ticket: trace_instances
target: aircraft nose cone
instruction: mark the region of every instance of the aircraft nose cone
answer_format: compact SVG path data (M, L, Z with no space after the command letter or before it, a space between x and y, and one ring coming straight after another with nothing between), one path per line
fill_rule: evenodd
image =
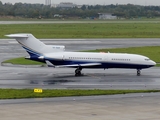
M151 63L154 67L156 64L156 62L152 61L151 62Z

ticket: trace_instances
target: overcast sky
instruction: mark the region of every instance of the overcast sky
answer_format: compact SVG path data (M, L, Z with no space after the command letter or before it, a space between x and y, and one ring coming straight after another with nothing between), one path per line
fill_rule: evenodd
M103 5L114 4L118 4L116 3L121 4L127 4L129 3L139 5L153 5L160 6L160 0L52 0L53 5L54 4L57 4L61 2L72 2L76 4L87 4L94 5L99 4ZM45 4L45 0L0 0L1 1L4 3L5 3L9 2L14 4L14 3L18 2L27 3L40 3Z

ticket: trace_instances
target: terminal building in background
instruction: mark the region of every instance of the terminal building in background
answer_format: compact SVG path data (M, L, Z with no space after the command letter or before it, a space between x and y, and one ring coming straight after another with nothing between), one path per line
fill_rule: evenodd
M61 2L58 4L51 4L51 7L57 8L61 8L65 9L77 7L77 8L81 8L82 6L83 5L78 5L71 2Z
M47 5L51 6L51 0L45 0L45 5Z
M99 19L104 19L102 20L111 19L117 19L117 16L115 16L110 13L98 13L99 15Z
M57 7L62 8L72 8L76 6L77 6L77 5L70 2L61 2L61 3L57 5Z

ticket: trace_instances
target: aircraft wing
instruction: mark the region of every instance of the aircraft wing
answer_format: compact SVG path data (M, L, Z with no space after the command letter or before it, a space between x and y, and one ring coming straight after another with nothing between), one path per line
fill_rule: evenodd
M51 63L50 61L46 61L46 63L48 66L49 67L81 67L79 66L83 67L87 67L88 65L88 67L101 65L101 63L90 63L78 64L64 65L60 65L56 66Z
M60 65L55 67L81 67L79 66L83 67L87 67L88 65L88 67L101 65L101 63L87 63L83 64L78 64L64 65Z

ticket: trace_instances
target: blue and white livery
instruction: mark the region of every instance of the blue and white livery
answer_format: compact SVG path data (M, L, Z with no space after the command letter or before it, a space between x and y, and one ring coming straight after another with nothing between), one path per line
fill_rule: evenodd
M35 38L32 34L11 34L9 35L5 35L8 37L15 38L22 47L29 53L29 57L26 58L28 59L45 63L50 67L69 67L76 68L75 73L76 77L81 75L81 70L85 68L96 68L103 69L116 68L120 68L137 69L137 73L138 77L141 73L141 69L149 68L156 65L156 63L148 58L148 57L136 54L113 53L101 53L81 52L66 52L65 50L65 46L50 45L46 45L39 40Z

